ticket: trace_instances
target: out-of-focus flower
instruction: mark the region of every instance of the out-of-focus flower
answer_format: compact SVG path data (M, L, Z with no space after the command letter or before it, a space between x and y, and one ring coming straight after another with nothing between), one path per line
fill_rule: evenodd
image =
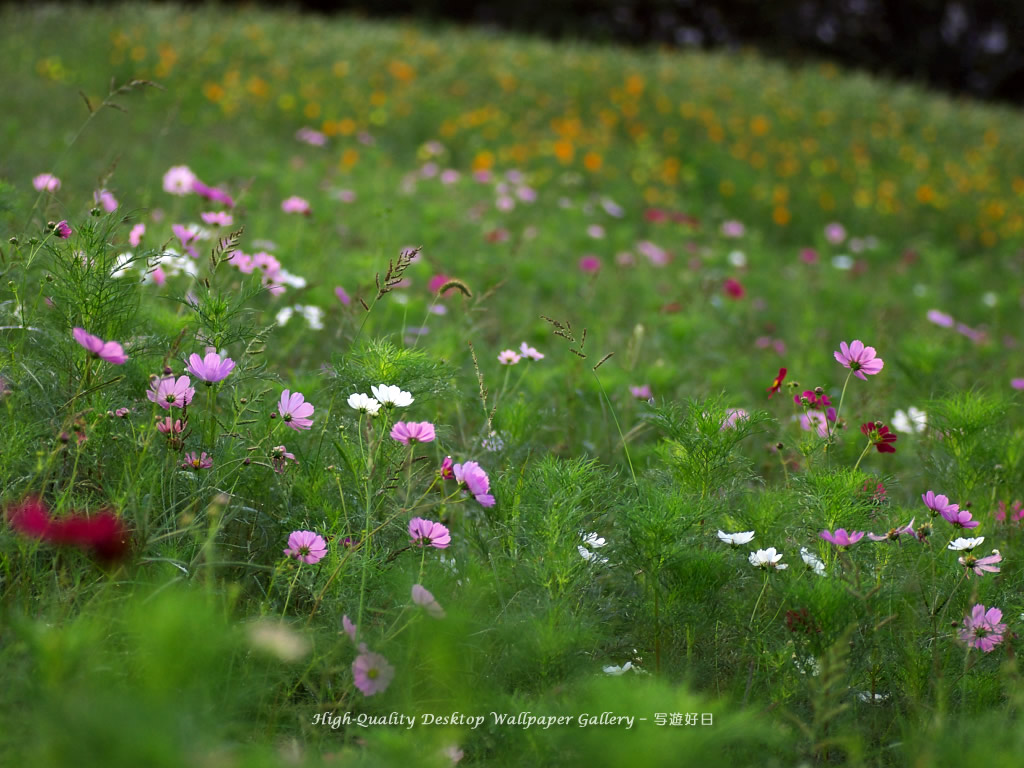
M105 342L98 337L88 333L80 327L74 327L73 334L75 341L96 357L110 363L119 365L127 362L128 358L124 353L122 345L113 341Z
M424 607L429 615L435 618L444 618L445 612L433 595L421 585L415 584L412 588L412 599L415 604Z
M173 166L163 175L163 189L170 194L178 196L185 196L193 192L193 184L197 179L196 175L186 166L181 166Z
M425 443L435 440L435 430L433 425L429 422L400 422L396 422L389 435L395 440L405 445L413 445L419 443Z
M60 189L61 185L60 179L49 173L44 173L38 175L33 178L33 187L38 191L56 192Z
M352 664L354 684L365 696L369 697L386 690L394 676L395 670L382 655L366 650L358 655Z

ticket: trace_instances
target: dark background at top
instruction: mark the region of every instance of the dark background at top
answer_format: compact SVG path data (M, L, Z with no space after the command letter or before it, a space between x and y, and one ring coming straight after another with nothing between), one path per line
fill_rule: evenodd
M714 48L753 45L768 54L789 61L826 59L895 78L917 82L955 94L1024 105L1024 0L633 0L373 0L219 0L221 5L261 5L272 8L292 8L314 13L353 12L369 17L400 17L483 25L555 38L686 47ZM185 5L201 5L203 0L185 0ZM109 5L101 0L92 0L92 4Z

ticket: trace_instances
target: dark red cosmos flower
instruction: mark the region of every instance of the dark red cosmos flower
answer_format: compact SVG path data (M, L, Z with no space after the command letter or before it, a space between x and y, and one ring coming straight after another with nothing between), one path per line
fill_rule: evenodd
M780 368L777 376L774 380L772 384L768 389L769 395L770 399L774 393L779 391L785 378L787 372L787 368Z
M898 437L896 434L890 432L888 427L880 422L868 422L861 426L862 433L867 436L879 453L895 453L896 449L891 444L897 441Z
M737 280L733 278L727 278L724 282L723 287L726 294L732 298L737 299L743 298L745 294L745 290L742 284Z
M29 497L6 512L12 527L21 534L60 546L74 546L87 551L104 561L115 561L124 557L128 550L128 531L119 517L111 511L105 510L90 517L76 513L57 519L52 518L44 502L36 497Z

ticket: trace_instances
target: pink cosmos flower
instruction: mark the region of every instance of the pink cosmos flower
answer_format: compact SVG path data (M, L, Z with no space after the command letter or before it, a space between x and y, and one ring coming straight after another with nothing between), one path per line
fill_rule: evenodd
M991 555L980 558L975 557L973 553L969 553L965 556L958 558L958 562L965 567L967 576L970 577L972 572L980 577L984 575L985 572L998 573L1001 569L995 565L1003 560L999 550L993 550Z
M818 262L819 256L816 250L812 248L802 248L799 254L801 260L806 264L814 264Z
M637 399L648 400L653 396L650 385L646 384L642 385L631 385L629 388L631 396Z
M286 213L293 214L301 214L307 216L311 215L311 208L309 202L302 198L297 196L292 196L282 201L281 209Z
M203 358L194 353L190 355L186 371L210 385L226 378L235 368L235 362L229 358L222 359L217 352L207 352Z
M272 447L270 454L270 460L275 472L279 474L283 473L289 461L296 462L295 455L287 451L284 445Z
M212 467L212 458L206 452L202 452L201 455L194 452L190 452L185 455L182 465L182 469L197 471L201 469L208 469Z
M499 354L497 360L504 365L514 365L521 361L521 355L511 349L506 349Z
M38 191L56 192L60 189L61 185L60 179L49 173L44 173L38 175L33 178L33 186Z
M730 429L735 428L738 421L749 418L748 412L743 409L735 408L727 410L725 419L723 421L720 430Z
M173 419L169 416L157 421L157 430L164 434L177 435L182 433L187 424L180 419Z
M520 348L519 347L521 355L535 361L539 361L545 357L544 354L540 353L536 348L529 346L526 342L522 342Z
M721 226L721 232L725 237L736 238L742 237L745 232L745 227L742 222L735 220L727 220Z
M440 523L427 520L416 516L409 521L409 533L413 544L420 546L428 545L440 549L447 548L451 541L450 533L447 527Z
M825 235L826 239L830 244L837 245L842 243L846 238L847 234L845 228L839 222L831 222L825 228Z
M292 393L288 390L284 390L279 403L278 411L283 421L291 428L297 431L311 428L312 424L310 417L314 411L314 406L304 401L304 396L298 392Z
M343 631L349 636L353 643L356 643L357 627L350 619L347 615L343 615L342 622Z
M343 305L348 306L351 302L351 298L341 286L337 286L335 289L335 294L337 298Z
M368 697L386 690L394 676L395 670L382 655L366 650L357 656L352 665L354 684L364 695Z
M129 234L129 244L133 247L137 247L141 242L142 236L145 234L146 228L145 224L140 223L133 226Z
M963 628L960 632L960 639L969 646L972 646L986 653L991 652L997 645L1003 641L1003 637L1007 630L1007 625L1001 622L1002 616L1001 610L995 607L988 609L982 604L974 604L970 615L965 617L963 621Z
M890 529L885 535L878 535L871 532L867 533L868 538L875 542L888 541L894 541L899 542L900 536L906 535L915 536L914 523L915 519L912 519L908 525L902 527Z
M444 617L445 613L443 609L431 593L420 584L413 585L411 593L413 602L417 605L423 606L432 617L440 619Z
M93 196L95 204L101 206L108 214L114 211L118 208L119 204L115 196L108 190L104 189L94 190Z
M234 207L235 202L229 194L218 188L210 187L206 185L196 178L194 178L191 184L191 191L203 198L215 202L220 203L228 207Z
M1018 390L1024 390L1024 378L1015 378L1010 381L1011 388Z
M453 464L453 471L456 481L467 490L483 507L492 507L496 503L493 495L489 494L489 479L485 471L475 462L467 462L463 464Z
M306 564L315 564L325 557L327 553L327 543L320 535L310 531L294 531L289 535L288 546L283 552L286 556L293 557Z
M66 220L62 220L54 225L53 231L56 236L61 239L69 239L74 232Z
M952 316L935 309L927 311L927 319L931 322L942 327L948 328L953 327L955 321Z
M596 255L585 255L580 258L578 265L581 271L589 273L595 273L599 271L601 266L601 261Z
M838 547L850 547L864 537L865 532L854 532L848 533L844 528L839 528L834 533L827 530L821 531L820 537Z
M98 337L88 333L80 327L74 327L73 334L75 341L96 357L113 364L124 364L128 359L121 344L113 341L105 342Z
M323 133L309 127L303 127L296 132L295 137L298 140L313 146L322 146L326 144L327 140L327 136Z
M439 474L442 479L454 479L453 462L451 457L447 456L443 461L439 470Z
M181 166L173 166L163 175L163 189L170 194L178 196L185 196L193 192L193 184L198 180L193 172L186 166Z
M213 226L231 226L234 221L233 216L225 212L218 211L214 212L204 212L199 215L206 224Z
M866 380L865 374L874 375L881 371L884 364L882 360L876 357L876 353L874 347L866 347L860 340L855 340L851 343L841 342L839 351L834 352L835 359L845 367L853 370L855 376L862 380Z
M152 380L150 388L146 394L150 400L166 410L175 407L183 408L191 403L195 393L188 376L182 375L176 379L172 376Z
M428 422L397 422L390 433L390 436L395 440L405 445L430 442L435 440L435 430L433 425Z
M938 514L958 528L976 528L980 522L972 520L972 514L966 510L960 510L958 504L951 504L945 495L936 495L931 490L922 495L922 499L927 507L932 510L933 515Z
M922 500L925 504L932 512L933 517L937 514L944 514L948 509L958 510L958 505L954 504L950 504L948 497L941 494L936 494L930 490L922 495Z

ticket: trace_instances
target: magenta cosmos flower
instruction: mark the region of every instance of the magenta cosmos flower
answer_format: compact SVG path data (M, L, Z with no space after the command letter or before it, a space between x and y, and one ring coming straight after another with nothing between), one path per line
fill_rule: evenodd
M474 497L478 503L485 507L492 507L496 503L493 495L489 494L489 479L485 471L475 462L467 462L463 464L456 464L452 467L456 481Z
M206 452L202 452L201 455L195 452L191 452L185 455L182 465L183 469L197 471L201 469L208 469L212 467L212 458Z
M987 653L992 651L997 645L1003 641L1003 636L1007 629L1007 625L1001 622L1002 616L1001 610L995 607L986 610L985 606L981 604L974 604L970 614L963 619L963 628L960 633L961 640L968 645L979 649Z
M879 422L869 422L861 425L861 430L880 453L895 453L896 449L890 444L897 441L898 437L895 433L890 432L889 427Z
M286 213L293 214L301 214L307 216L311 215L311 205L304 199L297 196L292 196L282 201L281 209Z
M439 549L447 548L451 541L450 531L443 524L417 517L411 519L409 525L409 533L413 543L419 546L429 545Z
M366 696L371 696L386 690L394 676L395 670L382 655L366 650L357 656L352 665L353 676L356 687Z
M190 404L194 396L195 391L188 376L183 375L177 378L171 376L152 381L150 390L146 392L148 399L168 410L172 407L182 408Z
M282 393L278 408L279 414L287 426L297 431L311 428L313 422L309 417L314 413L314 406L304 401L304 396L299 393L291 393L289 389Z
M423 606L432 617L439 619L445 617L445 612L433 595L420 584L413 585L411 594L413 602L417 605Z
M36 190L41 191L55 192L59 190L61 186L61 182L59 178L49 173L44 173L38 175L33 178L33 185Z
M282 551L286 556L293 557L304 563L315 564L325 557L327 553L327 543L320 535L310 531L295 531L290 534L288 541L288 548Z
M66 220L62 220L54 225L53 231L56 237L63 239L69 239L74 232Z
M210 385L226 378L234 370L235 362L229 358L222 358L217 352L207 352L203 358L194 353L190 355L186 369L189 373Z
M1001 570L996 564L1002 561L1001 553L997 550L993 550L991 555L980 558L975 557L973 553L969 553L965 556L958 558L958 562L965 567L967 576L970 577L972 572L980 577L986 572L997 573Z
M212 202L220 203L228 207L234 207L235 203L232 197L226 192L218 188L206 185L196 178L191 182L191 191L199 196Z
M119 343L112 341L105 342L98 337L88 333L80 327L74 327L73 334L75 341L96 357L113 364L124 364L128 359Z
M839 351L834 352L835 359L845 367L851 369L858 378L866 381L866 375L875 375L881 371L884 364L881 359L877 358L875 349L864 345L860 340L855 340L848 345L846 342L841 342Z
M848 533L844 528L839 528L834 533L827 530L821 531L820 537L838 547L848 547L854 544L864 537L865 532L852 532Z
M454 479L453 462L451 457L447 456L443 461L439 470L439 474L442 479Z
M428 422L397 422L390 433L390 435L393 439L406 445L430 442L435 439L435 433L434 426Z

